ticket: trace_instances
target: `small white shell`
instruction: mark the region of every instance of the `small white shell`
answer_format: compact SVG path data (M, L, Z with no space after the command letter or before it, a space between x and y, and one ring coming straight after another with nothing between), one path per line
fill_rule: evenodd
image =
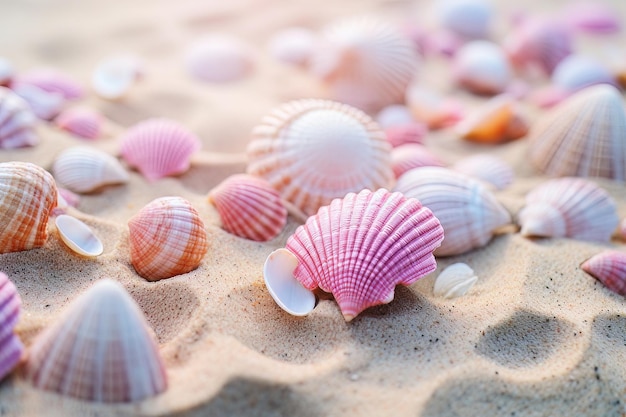
M131 55L121 55L107 58L98 63L92 74L91 85L95 93L102 98L110 100L115 100L123 98L141 76L143 71L141 61L138 57Z
M86 224L72 216L63 214L56 217L55 224L62 240L70 249L79 254L88 257L94 257L103 253L103 244Z
M27 146L31 146L35 145L39 142L39 138L35 131L36 117L27 102L8 88L0 87L0 149L12 149Z
M512 70L507 57L502 48L498 45L489 41L473 41L467 43L460 49L455 57L454 64L455 77L459 85L472 92L478 94L490 95L502 93L507 87L512 78Z
M442 297L447 299L459 297L464 295L468 292L478 279L471 267L464 263L456 263L450 265L441 272L436 279L433 292L435 296Z
M284 310L290 314L296 316L304 316L308 314L315 308L316 300L314 293L306 288L294 277L293 272L298 265L298 260L291 252L286 249L282 248L271 253L266 260L263 268L264 280L268 291L277 304Z
M67 149L57 156L52 167L52 172L55 178L60 185L67 188L72 191L80 193L85 193L93 191L105 185L125 183L129 180L128 174L124 168L116 158L104 152L91 147L82 146Z
M188 73L195 78L207 82L218 83L235 81L243 78L251 72L254 66L252 49L242 41L235 37L224 34L212 34L200 39L196 41L188 48L185 58L185 65Z

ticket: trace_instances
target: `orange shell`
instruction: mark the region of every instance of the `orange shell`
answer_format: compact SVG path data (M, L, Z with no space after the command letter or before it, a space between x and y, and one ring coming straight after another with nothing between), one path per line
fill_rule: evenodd
M495 96L474 114L468 117L458 124L457 130L461 137L469 141L487 144L497 144L517 139L523 137L528 131L528 124L524 118L520 115L514 100L506 95Z

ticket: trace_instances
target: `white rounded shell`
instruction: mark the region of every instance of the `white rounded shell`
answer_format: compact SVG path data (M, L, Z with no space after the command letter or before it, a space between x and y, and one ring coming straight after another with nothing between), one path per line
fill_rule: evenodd
M68 215L63 214L55 217L55 224L62 240L71 250L81 255L88 257L94 257L102 254L104 248L102 243L90 228L84 223L78 219Z

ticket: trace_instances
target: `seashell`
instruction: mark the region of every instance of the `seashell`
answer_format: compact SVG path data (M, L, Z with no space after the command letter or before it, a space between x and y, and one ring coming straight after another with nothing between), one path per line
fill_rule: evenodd
M296 257L286 249L282 248L271 253L265 261L263 273L266 287L274 300L281 308L290 314L296 316L304 316L308 314L315 308L316 302L316 298L313 292L304 287L293 275L294 271L298 265L298 261Z
M453 57L465 41L462 36L447 29L442 30L426 31L418 35L416 41L418 45L418 48L422 55L427 56L431 55L442 56L448 58Z
M407 106L398 104L392 104L381 109L376 116L375 120L383 130L400 125L407 125L415 122L411 113L411 111Z
M621 95L613 86L599 85L587 88L571 96L536 121L529 134L529 147L530 161L542 172L551 176L559 176L604 177L622 181L626 180L626 116Z
M55 224L62 241L74 252L87 257L95 257L102 254L104 248L102 243L90 228L86 224L72 216L63 214L55 217Z
M52 172L59 185L78 193L86 193L94 191L106 185L119 184L128 182L129 176L125 169L116 158L104 152L91 147L83 146L77 146L62 151L55 159L52 166Z
M614 250L605 250L595 255L581 264L581 268L586 272L602 282L609 290L626 297L626 253Z
M427 166L438 166L440 167L445 165L441 160L424 146L419 144L407 144L396 147L391 151L392 167L395 177L398 178L406 172L412 169Z
M454 77L457 83L462 87L473 93L483 95L492 95L502 93L506 89L512 78L512 70L503 49L498 45L489 41L471 41L460 48L454 59Z
M95 93L100 97L109 100L117 100L124 97L142 76L143 72L143 65L140 59L133 55L120 55L106 58L98 63L92 74L91 81L91 86Z
M464 263L454 263L445 268L436 278L433 291L435 296L442 297L447 299L459 297L464 295L468 292L478 279L471 267Z
M36 248L43 246L48 238L47 226L49 215L56 205L57 201L57 192L56 185L52 176L42 168L34 164L22 162L0 163L0 226L0 253L14 252Z
M268 43L268 49L271 56L278 61L288 64L299 66L306 66L309 62L317 41L316 34L309 29L301 27L290 27L282 30L274 34L270 39Z
M121 139L121 154L128 164L136 168L150 181L155 181L163 177L177 175L185 172L189 169L191 155L200 149L201 145L200 140L191 132L175 121L163 118L153 118L139 123L127 130Z
M84 90L82 86L73 79L65 74L55 69L49 68L40 68L27 73L19 74L12 85L12 88L17 85L26 84L35 86L44 91L51 93L58 93L66 100L71 100L83 98L84 94Z
M4 273L0 272L0 381L15 368L19 362L23 352L24 348L19 338L14 332L14 328L18 321L21 302L20 297L15 286Z
M65 188L59 187L57 190L58 201L56 206L64 208L68 207L78 207L80 200L80 196Z
M417 84L413 84L406 90L406 97L407 105L410 109L414 118L418 121L425 123L431 129L437 129L447 127L454 124L462 118L463 110L460 104L453 99L444 97L440 95L436 92L422 87Z
M393 172L391 168L390 147L384 134L370 117L361 111L344 104L324 100L306 99L289 102L274 110L253 132L253 138L247 149L249 160L247 173L265 178L281 194L282 198L292 203L308 215L314 214L318 208L329 203L333 198L342 197L349 192L387 187L393 182Z
M245 174L237 174L229 177L220 184L209 193L209 200L217 209L222 220L222 227L228 232L247 239L258 241L267 241L273 239L282 231L287 219L287 210L281 201L279 193L266 181L260 178Z
M582 1L568 6L564 12L564 21L571 30L593 34L611 34L621 31L621 26L620 13L609 7L606 3L591 1Z
M97 282L72 302L58 320L37 336L30 349L25 368L26 379L38 388L83 400L105 403L136 402L157 395L167 389L167 378L165 367L148 324L139 306L120 284L110 279L104 279Z
M452 169L460 173L481 181L492 186L498 190L502 190L509 186L514 181L514 172L511 166L501 159L493 155L487 154L478 154L464 158L452 166Z
M185 65L188 73L193 77L199 80L207 82L218 83L235 81L243 78L250 74L254 66L253 53L251 47L236 37L224 34L212 34L194 42L187 50L185 58Z
M287 240L286 249L277 260L266 261L265 272L286 274L296 264L292 275L309 290L320 289L333 294L346 321L350 321L366 308L392 301L396 284L409 285L436 269L436 262L431 252L439 246L443 238L443 230L437 219L429 209L421 205L419 201L405 197L401 194L381 189L375 192L363 190L357 194L349 193L342 199L334 199L330 205L323 207L303 225ZM264 279L271 281L277 277L271 276Z
M410 170L398 179L395 190L401 192L409 198L417 198L424 206L429 208L440 221L445 233L445 238L440 248L435 251L436 256L446 256L464 253L472 249L484 246L490 241L496 229L511 222L511 216L490 191L479 182L449 169L438 167L424 167Z
M619 222L615 202L605 190L587 179L566 177L547 181L536 187L527 194L525 207L517 214L522 236L549 237L560 238L564 237L582 240L603 242L609 241Z
M563 59L557 66L552 74L552 84L558 88L568 91L575 91L592 85L601 84L609 84L616 86L617 82L610 69L599 62L589 57L573 54Z
M517 104L510 96L503 94L492 98L485 103L474 112L457 124L456 129L457 133L464 139L474 142L486 144L498 144L518 139L526 135L529 127Z
M199 266L208 249L208 243L204 224L200 218L198 213L189 202L180 197L162 197L154 200L148 204L129 220L130 238L130 251L131 263L139 275L149 281L155 281L190 272Z
M59 114L65 103L65 99L62 94L55 92L48 92L34 85L26 84L19 84L12 86L12 90L25 101L36 116L40 119L48 121L54 118Z
M438 3L437 12L437 16L441 26L463 37L470 38L483 38L487 36L493 13L492 7L485 1L481 0L445 0Z
M385 133L389 142L393 148L408 144L421 144L428 130L426 126L418 122L413 122L403 125L398 125L385 129Z
M370 112L375 112L390 104L400 103L418 65L418 59L411 42L392 26L374 18L350 18L332 24L324 29L318 46L311 57L311 71L329 87L332 99Z
M9 87L12 82L13 78L14 78L15 72L14 68L11 62L6 59L7 58L0 57L0 86L5 87Z
M56 126L68 132L77 137L87 139L96 139L101 136L104 122L103 116L98 112L92 109L86 108L71 108L64 111L56 117L55 122Z
M36 117L28 104L20 97L12 91L4 87L0 87L0 149L12 149L27 146L32 146L39 143L39 138L35 131Z

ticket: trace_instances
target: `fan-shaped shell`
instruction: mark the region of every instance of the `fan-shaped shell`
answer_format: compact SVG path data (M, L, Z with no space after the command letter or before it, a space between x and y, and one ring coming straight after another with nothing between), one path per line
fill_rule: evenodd
M384 134L367 114L347 105L329 101L309 99L290 102L273 111L253 132L253 138L247 149L249 160L247 172L265 179L287 200L309 215L314 214L320 206L330 203L333 198L342 197L349 192L359 191L365 188L372 189L389 186L393 180L390 157L390 146Z
M20 297L15 286L4 273L0 272L0 381L19 363L24 347L18 337L14 332L15 325L17 324L21 302Z
M471 267L464 263L456 263L448 266L438 275L435 281L433 292L435 296L442 297L447 299L454 298L465 295L471 288L475 284L478 279Z
M34 164L23 162L0 163L0 226L0 253L14 252L36 248L44 245L48 237L47 226L49 216L57 203L57 192L56 185L52 176L42 168Z
M224 34L212 34L198 40L193 43L187 50L185 60L186 68L189 74L200 80L208 82L228 82L240 79L248 75L252 70L254 65L252 49L242 41L232 36Z
M52 171L55 178L60 185L72 191L80 193L85 193L93 191L106 185L125 183L130 179L125 169L116 158L104 152L91 147L83 146L79 146L67 149L59 154L53 162Z
M425 206L429 208L440 221L445 233L445 238L440 248L435 251L436 256L457 255L485 245L490 241L495 230L511 221L510 215L490 191L479 182L449 169L438 167L423 167L409 171L399 178L395 188L410 198L416 198Z
M204 224L193 206L187 201L179 197L163 197L154 200L148 204L129 220L130 238L130 252L131 262L138 274L149 281L156 281L192 271L199 266L208 249L208 243Z
M214 204L219 213L222 220L222 227L227 231L238 236L257 241L265 241L273 239L282 231L287 219L287 210L283 204L277 191L266 181L260 178L244 174L230 176L209 193L209 201Z
M496 144L518 139L527 134L528 130L528 124L520 111L516 102L509 96L504 94L492 98L471 114L460 122L456 127L458 134L464 139L475 142L489 144Z
M521 227L521 234L525 236L554 237L566 237L576 239L594 241L609 241L618 224L619 220L615 203L606 191L591 181L583 178L560 178L547 181L530 191L526 197L526 206L518 213L518 222Z
M58 320L42 332L35 340L30 349L25 371L26 377L35 387L84 400L107 403L140 401L165 391L167 387L167 375L155 341L140 308L120 284L110 279L99 281L73 301Z
M0 149L10 149L39 144L39 139L35 131L36 116L35 116L27 102L12 91L4 87L0 87Z
M557 65L552 74L552 82L555 87L572 92L592 85L601 84L610 84L615 86L617 82L610 70L597 60L583 55L573 54L565 58Z
M201 148L200 140L192 133L180 124L171 120L158 118L144 121L130 128L121 139L121 154L128 164L136 168L150 181L155 181L164 177L184 173L189 169L191 155Z
M626 115L621 95L615 88L607 85L599 85L584 89L570 97L545 114L532 126L529 135L529 149L531 162L542 172L552 176L571 176L592 177L596 176L625 181L626 177Z
M453 165L452 169L463 174L493 186L498 190L502 190L509 186L514 181L514 172L511 166L500 158L489 154L478 154L464 158Z
M595 255L581 264L581 268L586 272L604 284L610 290L623 296L626 296L626 253L614 250L606 250Z
M424 146L419 144L406 144L394 148L391 153L393 171L396 178L398 178L406 172L412 169L427 166L444 166L444 163Z
M330 205L323 207L303 225L299 227L286 243L286 249L298 259L294 275L309 291L318 288L333 294L346 320L350 320L366 308L392 301L396 284L410 285L437 267L432 251L439 246L443 238L443 230L438 220L428 208L422 206L419 201L381 189L375 192L364 190L357 194L349 193L342 199L334 199Z
M96 139L101 136L104 120L103 116L98 112L92 109L86 108L71 108L64 111L56 117L55 122L56 126L80 138L89 139Z
M469 91L477 94L490 95L502 93L507 87L512 77L512 71L506 55L501 47L493 42L480 40L469 42L460 48L454 59L454 70L455 78L458 84Z
M79 83L67 75L53 68L40 68L18 75L13 83L17 85L22 84L33 85L47 92L60 94L67 100L78 99L84 97L84 89Z
M488 35L490 25L493 14L492 6L484 0L444 0L437 3L437 15L441 25L445 28L461 36L469 38L482 38Z

